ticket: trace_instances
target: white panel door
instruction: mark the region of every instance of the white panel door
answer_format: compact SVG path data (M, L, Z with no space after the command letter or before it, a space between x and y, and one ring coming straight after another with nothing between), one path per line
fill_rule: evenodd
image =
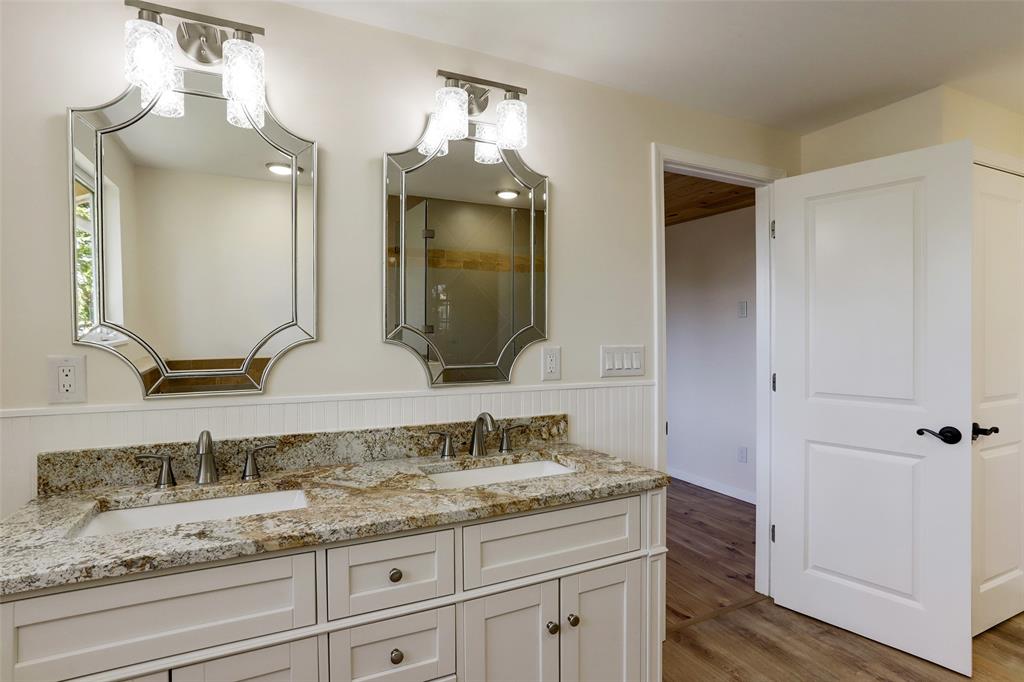
M775 183L776 238L773 244L775 299L774 369L778 381L773 403L772 523L777 527L770 578L777 603L967 674L971 671L971 149L968 143L954 143L781 180ZM948 427L958 429L963 439L951 445L917 429Z
M460 625L465 663L459 675L465 680L475 682L559 682L559 616L558 581L553 580L541 584L517 589L469 601L464 604L464 616Z
M643 646L642 560L636 560L570 576L560 580L561 643L560 682L634 682L641 679L641 661Z
M974 631L975 635L1024 610L1024 397L1024 178L976 165L975 169L974 238L974 418L982 428L997 427L1000 432L981 436L974 442Z

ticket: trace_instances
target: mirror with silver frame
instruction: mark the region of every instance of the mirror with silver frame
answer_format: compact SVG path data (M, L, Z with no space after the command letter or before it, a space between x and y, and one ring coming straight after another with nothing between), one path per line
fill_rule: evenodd
M509 381L515 358L529 345L547 337L547 250L549 186L547 177L529 168L516 151L497 150L490 136L476 137L477 127L470 122L471 137L450 141L430 154L421 153L426 135L410 150L385 155L384 340L406 347L422 361L431 386Z
M270 368L287 350L316 338L316 143L287 131L268 110L262 127L241 128L227 122L220 74L186 69L178 89L154 101L144 101L134 86L101 107L69 108L69 165L73 322L74 342L110 350L135 369L146 397L263 391ZM169 108L164 107L170 95L179 95Z

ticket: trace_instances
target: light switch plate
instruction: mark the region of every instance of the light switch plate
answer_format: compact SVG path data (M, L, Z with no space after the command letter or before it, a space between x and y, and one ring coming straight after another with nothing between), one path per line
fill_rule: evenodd
M47 356L47 379L49 398L50 403L71 403L86 402L86 363L85 356Z
M544 346L542 352L542 381L550 381L561 380L561 351L560 346Z
M748 448L743 446L738 448L737 455L737 461L740 463L748 463L749 459Z
M645 347L641 345L618 346L602 345L600 356L600 377L641 376L645 375Z
M739 301L738 308L738 318L748 318L748 301L742 300L744 301Z

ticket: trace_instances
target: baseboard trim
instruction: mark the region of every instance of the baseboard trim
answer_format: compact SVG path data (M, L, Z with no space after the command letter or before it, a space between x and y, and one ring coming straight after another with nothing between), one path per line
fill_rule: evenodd
M672 477L715 492L752 504L756 504L756 491L750 491L731 486L712 479L700 476L669 466L666 472Z

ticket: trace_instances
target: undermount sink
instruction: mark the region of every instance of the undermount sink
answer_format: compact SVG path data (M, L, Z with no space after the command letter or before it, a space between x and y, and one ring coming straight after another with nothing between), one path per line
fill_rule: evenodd
M82 537L101 535L201 521L207 521L306 508L307 500L302 490L288 490L220 498L164 504L102 512L93 518L78 535Z
M573 469L551 461L544 460L530 462L462 470L432 474L427 476L440 488L460 488L536 478L572 473Z

